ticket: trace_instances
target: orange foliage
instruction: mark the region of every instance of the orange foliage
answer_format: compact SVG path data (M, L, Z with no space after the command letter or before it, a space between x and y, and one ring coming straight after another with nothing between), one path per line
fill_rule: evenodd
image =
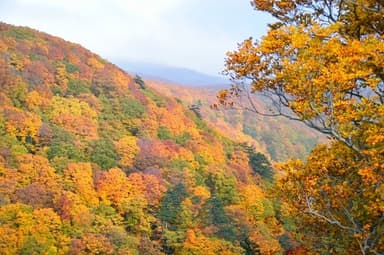
M249 165L249 160L248 156L245 152L241 151L234 151L230 156L230 160L229 165L234 171L234 173L237 178L238 179L244 183L248 183L249 179L248 179L252 172Z
M71 241L71 247L69 253L69 254L74 255L81 255L85 254L96 255L110 255L114 254L114 249L112 244L107 237L102 235L98 234L87 233L79 239L75 239Z
M53 253L56 254L65 254L69 238L65 236L61 233L61 221L59 216L50 208L46 208L38 209L33 211L31 208L21 204L13 204L0 207L0 218L2 219L2 223L0 227L0 232L1 236L0 241L0 254L19 254L23 252L33 253L40 252L47 254Z
M104 64L99 61L100 60L96 58L93 56L89 58L87 62L87 64L93 68L97 69L101 69L104 68Z
M137 194L143 194L150 205L158 206L161 198L162 198L164 193L166 190L165 186L162 184L158 178L152 175L137 173L133 173L128 176L128 181L132 184L133 188Z
M275 225L273 213L266 213L267 206L256 202L266 199L263 193L258 197L255 189L244 186L255 184L248 169L246 154L235 151L238 145L212 129L178 100L157 94L144 84L139 85L123 71L78 45L26 28L15 27L0 23L0 247L0 254L161 254L241 254L246 251L240 245L251 231L259 231L266 240L277 232L265 226L270 222ZM100 171L100 165L117 166L106 171ZM257 208L263 213L262 218L258 213ZM372 139L372 143L381 141Z
M32 150L35 150L34 145L39 142L38 131L42 124L40 117L33 113L29 112L25 112L19 109L15 108L7 107L8 108L1 109L7 122L6 125L6 130L9 134L18 138L19 139Z
M17 174L17 178L18 186L22 187L29 184L36 182L51 188L56 188L58 184L58 177L55 172L55 169L50 166L48 160L42 156L29 154L24 154L17 158L18 163Z
M119 70L115 70L112 76L114 80L114 84L115 83L117 88L120 93L123 93L128 90L128 86L131 81L131 78L121 71Z
M67 167L64 171L64 180L65 184L69 189L73 191L81 198L83 203L93 207L98 205L97 194L94 187L93 178L93 174L92 169L90 163L69 163Z
M36 91L31 91L26 97L26 104L27 108L31 111L35 111L39 109L42 106L47 105L49 101L44 97L43 97Z
M100 173L96 180L96 188L99 198L100 196L101 201L107 204L111 204L118 207L123 205L123 203L133 198L133 197L136 192L131 182L129 182L127 177L121 169L117 168L113 168L105 172Z
M214 255L218 254L227 255L231 255L238 254L235 249L231 249L229 244L222 241L207 238L201 234L197 234L192 230L187 230L186 239L180 252L175 253L179 255L185 254L208 255Z

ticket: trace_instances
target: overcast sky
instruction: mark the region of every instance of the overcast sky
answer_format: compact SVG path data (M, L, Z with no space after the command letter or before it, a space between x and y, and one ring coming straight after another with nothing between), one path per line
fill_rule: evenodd
M107 59L113 62L119 61L144 62L179 67L183 67L210 74L216 75L223 70L225 53L236 48L237 44L250 36L258 38L265 33L267 28L266 24L271 21L268 15L254 11L250 5L249 0L0 0L0 20L9 24L28 26L63 38L70 41L78 43Z

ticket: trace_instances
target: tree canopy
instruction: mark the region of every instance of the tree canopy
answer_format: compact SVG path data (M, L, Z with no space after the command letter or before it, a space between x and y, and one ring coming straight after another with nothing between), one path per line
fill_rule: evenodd
M279 184L285 202L299 229L298 240L304 233L307 237L301 240L311 250L323 253L344 254L382 254L384 250L384 199L383 195L384 183L384 22L384 1L358 0L324 0L314 1L298 0L276 1L252 0L252 6L257 10L266 11L278 20L270 26L268 33L258 42L250 38L239 44L238 49L227 54L225 73L232 79L233 83L230 89L220 91L218 95L219 104L223 106L240 106L261 115L272 116L282 116L302 122L328 136L331 141L326 145L319 145L304 162L293 160L281 166L284 174ZM260 109L253 100L255 94L263 95L268 105L268 110Z
M159 254L253 254L258 250L281 255L288 248L279 244L278 239L283 231L265 189L260 185L265 179L261 174L261 164L249 166L250 158L242 145L219 133L198 117L179 100L159 94L149 86L142 84L115 66L80 46L28 28L11 26L0 22L0 254ZM263 201L254 206L250 205L255 201Z

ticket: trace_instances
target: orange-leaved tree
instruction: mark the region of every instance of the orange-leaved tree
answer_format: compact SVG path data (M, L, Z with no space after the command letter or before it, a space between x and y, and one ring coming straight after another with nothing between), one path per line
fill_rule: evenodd
M311 1L295 0L277 1L253 0L252 4L255 9L268 12L276 18L277 22L271 25L269 31L259 42L249 39L240 44L238 49L227 54L225 71L234 82L230 89L221 91L218 96L219 104L226 106L234 106L239 105L258 114L269 116L281 116L300 121L326 135L332 140L328 145L318 146L304 162L293 160L281 166L285 173L278 185L281 189L287 212L296 223L297 237L312 251L330 254L384 254L384 248L384 111L384 2L377 0L327 0ZM255 93L264 96L267 105L266 110L260 109L254 101Z

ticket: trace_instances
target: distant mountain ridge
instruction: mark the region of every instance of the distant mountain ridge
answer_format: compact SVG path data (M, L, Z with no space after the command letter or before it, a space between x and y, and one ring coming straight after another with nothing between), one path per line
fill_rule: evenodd
M283 118L274 118L257 115L251 112L231 109L221 110L214 110L210 106L216 102L217 88L185 86L154 81L148 81L147 84L162 94L180 99L185 105L198 105L202 118L214 128L238 142L252 144L260 152L269 156L273 161L284 161L290 158L304 158L312 149L318 143L324 140L324 136L315 131L310 129L301 123ZM255 98L254 103L258 103L258 107L267 107L261 98Z
M164 82L188 86L200 87L205 86L203 87L221 88L230 83L228 79L224 77L211 75L199 72L191 69L179 67L173 67L164 65L149 63L137 62L121 61L117 61L116 64L121 68L127 72L131 74L137 74L141 76L146 79L152 80L156 80Z

